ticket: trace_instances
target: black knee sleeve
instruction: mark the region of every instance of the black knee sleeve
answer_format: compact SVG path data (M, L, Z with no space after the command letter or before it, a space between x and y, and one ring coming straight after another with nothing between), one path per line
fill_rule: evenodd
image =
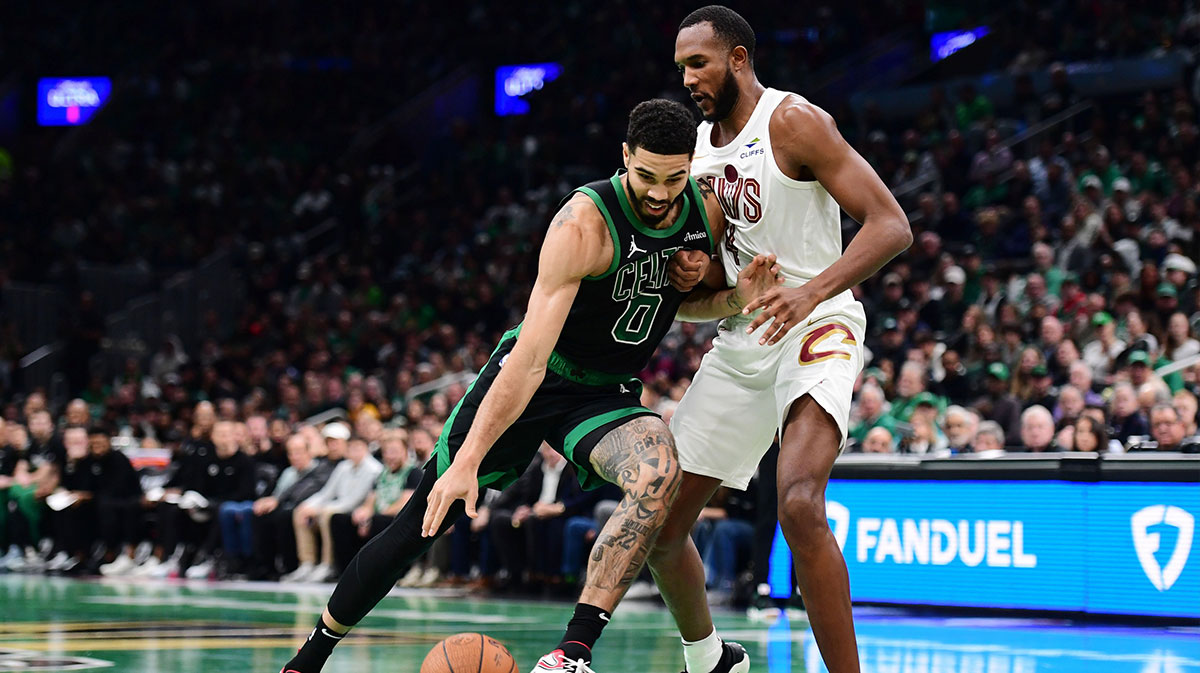
M346 626L356 625L390 590L400 578L407 566L428 550L436 539L452 526L465 511L464 502L456 501L450 509L435 537L421 537L421 529L427 506L427 498L437 478L436 457L426 464L421 482L406 505L387 528L368 542L350 562L337 585L328 603L329 612L335 621Z

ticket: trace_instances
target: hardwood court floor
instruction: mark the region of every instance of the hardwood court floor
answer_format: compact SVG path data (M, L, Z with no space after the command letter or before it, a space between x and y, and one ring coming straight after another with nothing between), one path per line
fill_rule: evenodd
M0 583L0 671L110 670L135 673L275 673L308 633L332 585L285 587L271 584L126 581L85 581L3 574ZM863 609L856 614L864 673L1200 673L1200 628L1136 628L1070 624L1064 621L921 617L893 610ZM396 592L384 601L337 651L326 670L332 673L417 673L424 654L439 639L459 631L484 632L504 642L517 658L519 669L526 672L557 641L570 610L570 604L468 597L448 591ZM668 613L657 603L635 601L621 606L596 649L597 673L675 673L683 668L679 642ZM777 673L824 671L805 621L781 619L769 623L749 619L741 612L717 611L716 620L724 636L744 643L753 658L752 672Z

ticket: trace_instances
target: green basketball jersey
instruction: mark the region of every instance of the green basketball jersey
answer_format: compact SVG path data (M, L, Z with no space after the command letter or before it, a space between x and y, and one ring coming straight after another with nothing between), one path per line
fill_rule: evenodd
M620 172L609 179L594 182L574 190L591 198L605 218L614 246L613 260L605 273L583 279L555 349L556 353L577 367L609 374L632 374L642 370L669 329L685 295L670 285L667 274L669 258L680 249L692 249L712 253L713 243L702 198L692 177L681 195L682 207L674 223L661 230L644 225L634 212Z

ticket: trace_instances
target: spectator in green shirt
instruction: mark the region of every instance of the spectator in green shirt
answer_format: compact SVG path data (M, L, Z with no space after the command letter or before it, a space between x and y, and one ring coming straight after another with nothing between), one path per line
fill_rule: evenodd
M1145 154L1141 152L1135 152L1130 159L1130 163L1125 173L1129 180L1132 194L1140 194L1144 192L1152 192L1160 196L1164 196L1168 194L1170 187L1166 175L1158 161L1148 160Z
M973 125L983 123L993 118L994 110L991 101L985 96L977 91L973 83L968 82L959 89L959 102L955 108L955 116L959 129L965 131L970 129Z
M383 469L377 477L374 489L360 506L349 513L333 514L330 524L334 548L335 568L344 569L346 564L363 545L389 525L412 495L419 483L422 473L407 462L409 453L404 432L394 430L384 434L381 444L381 454Z
M996 173L988 173L983 175L982 180L969 189L963 198L962 204L965 209L976 210L989 206L1001 204L1007 199L1008 189L1007 184L998 182Z
M857 410L860 419L850 427L849 436L860 443L864 442L869 432L876 427L881 427L891 432L895 425L895 419L886 413L884 407L886 402L884 394L881 388L873 383L866 383L860 388Z
M1064 270L1054 264L1054 253L1052 248L1044 242L1037 242L1031 247L1035 265L1034 271L1042 276L1045 282L1047 294L1061 298L1061 287L1066 274Z
M924 366L916 362L910 361L902 365L897 382L897 388L898 398L893 401L889 414L895 421L907 423L918 405L923 403L932 405L940 418L947 405L945 399L926 391L926 379Z
M1078 184L1081 191L1087 186L1087 177L1092 176L1097 177L1100 181L1104 196L1111 196L1114 183L1118 178L1122 177L1119 167L1113 162L1107 149L1100 145L1091 153L1089 169L1080 174Z

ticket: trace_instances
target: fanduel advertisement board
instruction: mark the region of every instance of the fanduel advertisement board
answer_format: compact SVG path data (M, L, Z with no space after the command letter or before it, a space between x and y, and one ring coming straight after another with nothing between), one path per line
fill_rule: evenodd
M844 554L850 575L852 596L855 601L981 607L1042 609L1200 618L1200 543L1195 528L1200 515L1200 486L1193 483L1128 483L831 480L827 492L827 518Z

